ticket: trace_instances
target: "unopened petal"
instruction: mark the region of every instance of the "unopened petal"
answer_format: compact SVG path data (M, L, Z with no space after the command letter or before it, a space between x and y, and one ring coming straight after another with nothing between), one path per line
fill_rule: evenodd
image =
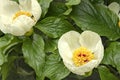
M34 20L33 20L29 17L23 15L21 16L20 16L15 20L11 26L12 26L11 30L11 34L18 36L19 36L23 35L31 29L35 24Z
M20 5L21 9L22 10L27 11L31 13L32 13L32 14L34 17L36 21L40 18L42 12L41 7L37 0L19 0Z
M63 60L63 61L67 61L71 63L72 62L72 58L73 52L75 49L80 47L79 40L79 38L80 34L78 32L74 31L70 31L62 35L58 42L58 49L61 56Z
M19 0L19 2L21 10L28 11L28 12L31 11L31 0Z
M41 7L37 0L31 0L32 2L32 4L31 11L36 20L39 20L40 17L42 12Z
M118 15L120 9L120 5L116 2L112 2L112 3L108 5L108 8L114 12Z

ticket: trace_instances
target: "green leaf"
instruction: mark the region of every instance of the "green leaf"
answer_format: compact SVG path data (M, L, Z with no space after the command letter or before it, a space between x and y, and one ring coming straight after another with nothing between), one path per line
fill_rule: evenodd
M12 46L13 46L21 42L18 38L8 34L6 35L4 35L4 36L0 38L0 49L3 53L4 55L8 49L9 50Z
M45 52L52 52L56 50L57 48L57 40L47 39L45 41Z
M35 71L36 72L37 80L43 80L44 78L44 76L42 76L43 71L42 73L42 71L44 66L45 60L44 46L44 42L41 36L36 34L33 35L33 40L29 39L27 39L24 41L22 49L23 53L26 63L30 65Z
M11 47L19 43L20 42L22 42L18 39L16 39L18 38L11 35L5 35L2 37L0 37L0 65L2 65L6 60L7 62L7 56L9 52Z
M14 63L13 63L16 58L15 56L10 56L12 57L8 57L8 62L4 63L1 67L2 80L6 80L7 76L8 78L9 72L12 68Z
M100 4L104 4L104 0L90 0L92 3L97 4L95 3Z
M60 16L64 15L63 14L67 9L66 5L64 4L66 3L60 2L52 2L50 6L48 11L47 16L58 16L56 17Z
M38 0L39 4L40 3L42 10L42 17L44 17L48 11L48 9L50 5L50 3L54 0Z
M119 72L120 74L120 63L119 65L120 61L120 42L114 42L110 44L108 48L106 48L104 56L102 63L104 64L111 65L116 68Z
M90 30L98 33L99 35L104 36L105 36L111 40L115 40L119 38L120 38L120 28L118 26L118 20L119 20L117 15L111 11L105 6L101 4L93 5L87 0L88 1L84 0L78 5L73 7L73 10L71 14L70 15L71 17L79 27L83 30Z
M57 54L52 54L48 57L47 58L47 59L44 70L44 75L49 78L51 79L49 80L61 80L67 76L68 76L70 72L64 65L61 60L60 56Z
M72 6L75 5L76 5L80 4L81 0L66 0L67 1L66 4L67 8L68 6L68 10L63 14L65 15L69 15L70 14L72 10Z
M17 2L18 3L20 1L16 0L11 0Z
M5 55L3 53L1 49L0 52L0 67L5 61L6 63L6 59L7 60ZM0 68L1 70L1 66Z
M109 69L103 66L102 66L98 67L98 68L101 80L120 80L110 72Z
M10 35L6 35L0 38L0 48L2 48L9 45L14 38L14 36Z
M37 28L47 35L48 36L52 38L56 38L61 36L63 34L68 31L73 30L73 28L71 24L67 21L63 19L54 17L48 17L39 22L38 23L36 26L36 28Z

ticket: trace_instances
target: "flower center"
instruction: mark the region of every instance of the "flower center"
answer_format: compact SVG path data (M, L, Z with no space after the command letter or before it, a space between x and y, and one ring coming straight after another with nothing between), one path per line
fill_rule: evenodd
M94 59L94 55L91 51L84 47L81 47L77 49L73 52L73 56L72 59L75 65L76 67L77 65L77 67L85 64Z
M24 11L18 11L18 13L17 11L13 17L13 21L14 20L18 17L22 15L25 15L29 17L32 17L32 14L28 12Z

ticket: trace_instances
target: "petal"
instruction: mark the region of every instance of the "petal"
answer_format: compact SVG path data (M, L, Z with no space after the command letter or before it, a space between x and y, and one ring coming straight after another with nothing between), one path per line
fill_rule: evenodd
M20 8L25 11L29 11L27 12L31 11L31 0L19 0Z
M79 41L81 45L82 46L83 46L91 50L92 51L94 51L98 42L102 39L100 37L97 33L90 31L83 31L85 32L81 33L81 35L79 39Z
M10 33L10 27L4 24L1 24L0 22L0 30L4 33Z
M97 63L95 67L97 67L99 65L103 58L104 54L104 48L102 43L101 40L97 43L97 44L95 49L93 53L94 53L95 58L97 61Z
M38 0L19 0L20 5L21 9L32 13L35 18L36 22L40 17L42 12L40 4L36 1Z
M0 14L3 14L9 17L12 17L16 12L20 10L19 7L19 5L14 1L8 1L1 6L0 7L2 7L3 8Z
M1 4L0 2L0 16L3 12L4 8L3 9L4 5L6 5L8 1L9 0L0 0Z
M6 24L6 25L11 23L11 18L7 16L3 15L0 15L0 23L5 24Z
M85 75L86 72L89 72L93 70L97 63L97 61L95 60L93 60L89 62L88 63L81 66L77 67L73 64L69 64L68 62L64 61L65 66L72 72L78 75Z
M119 13L120 7L118 3L116 2L112 2L112 3L108 5L108 8L117 14Z
M10 29L9 31L9 26L7 25L10 25L10 21L11 22L9 18L9 17L2 15L0 15L0 30L4 33L9 33ZM7 28L7 26L8 26L8 27Z
M18 19L17 17L11 26L11 34L18 36L19 36L23 35L31 29L35 24L34 20L31 19L31 18L24 15L21 15L23 16L19 16Z
M31 11L36 20L39 20L40 17L42 12L41 7L37 0L31 0L32 1L32 5L31 9L32 7Z
M72 60L72 54L75 49L80 47L79 40L79 38L80 34L78 32L74 31L70 31L62 35L58 42L58 48L60 55L64 61L70 62L71 64Z

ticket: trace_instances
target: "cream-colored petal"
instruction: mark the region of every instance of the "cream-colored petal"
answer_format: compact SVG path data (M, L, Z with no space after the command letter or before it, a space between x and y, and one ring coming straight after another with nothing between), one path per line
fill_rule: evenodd
M10 24L11 22L11 18L5 15L0 15L0 23L5 24Z
M21 9L25 11L31 12L33 15L36 21L40 18L42 12L41 7L37 0L19 0L20 6Z
M9 33L10 30L9 27L11 20L10 22L10 18L4 15L0 15L0 30L4 33Z
M79 75L85 75L86 72L89 72L93 70L97 63L97 60L93 60L84 65L77 67L73 64L69 64L68 62L64 61L63 61L66 67L73 73Z
M10 27L7 25L0 23L0 29L3 33L7 34L5 33L10 33Z
M32 1L32 5L31 10L32 13L35 18L35 20L39 20L40 16L41 16L42 10L40 5L37 0L30 0Z
M104 48L102 43L101 40L97 43L97 44L95 49L93 53L94 53L95 58L97 61L97 63L95 67L97 67L99 65L103 58L104 54Z
M83 31L85 32L81 33L81 35L79 39L79 41L81 45L82 46L83 46L91 50L92 52L94 50L99 40L100 41L101 40L100 36L96 33L91 31Z
M3 14L9 17L12 17L16 12L20 10L19 5L14 1L8 1L1 6L0 7L4 8L2 10L1 12L0 10L1 13L0 14Z
M27 12L31 11L31 0L19 0L19 2L21 10L25 11L29 11Z
M60 55L64 61L71 62L72 60L73 51L77 48L81 47L80 46L79 42L79 38L80 34L78 32L74 31L70 31L66 33L61 36L58 42L58 48Z
M117 14L118 14L120 9L120 5L116 2L112 2L112 3L108 5L108 8Z
M0 0L0 16L3 12L4 8L3 9L4 5L6 5L8 1L9 0Z
M96 67L98 66L101 61L102 60L104 51L102 43L100 36L96 33L91 31L84 31L81 35L77 32L73 31L71 31L66 33L59 39L58 44L58 48L60 55L61 56L66 67L72 72L79 75L85 75L85 73L91 71ZM78 67L76 66L75 65L72 59L73 53L74 50L80 47L81 46L82 46L87 48L91 50L92 50L93 54L94 52L95 58L95 59L83 65Z
M23 35L31 29L35 24L34 20L29 17L28 17L24 15L20 16L17 18L15 20L12 24L11 26L12 26L11 30L11 34L18 36L19 36Z

